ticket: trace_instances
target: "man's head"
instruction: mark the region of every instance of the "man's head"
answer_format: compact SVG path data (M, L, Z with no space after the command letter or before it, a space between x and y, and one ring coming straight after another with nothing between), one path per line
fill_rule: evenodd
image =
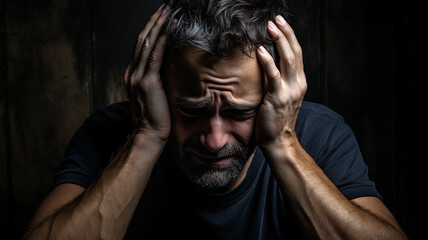
M277 54L272 40L267 31L267 24L268 20L272 20L278 15L288 18L287 7L284 0L175 0L171 0L170 5L171 9L167 26L167 33L168 37L167 46L167 56L171 56L176 52L188 47L197 47L216 56L223 57L231 56L237 48L248 55L258 47L263 45L273 57L277 61Z
M179 157L178 162L182 169L193 182L201 187L230 189L243 178L255 148L254 128L258 107L263 98L265 78L254 51L261 45L265 46L275 58L276 54L272 39L267 35L267 20L273 20L276 15L285 15L286 6L282 1L240 0L209 0L195 1L187 0L172 2L167 30L168 34L164 80L172 117L172 139L177 147Z

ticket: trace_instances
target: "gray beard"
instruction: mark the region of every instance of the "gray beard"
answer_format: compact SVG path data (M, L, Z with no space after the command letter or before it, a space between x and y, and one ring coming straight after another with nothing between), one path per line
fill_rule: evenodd
M193 145L189 144L184 144L178 151L179 156L178 163L180 167L191 181L196 185L202 188L211 189L219 189L228 187L231 183L235 181L241 173L245 165L256 148L253 140L247 143L242 142L228 143L221 149L217 152L213 153L200 144ZM228 163L220 165L203 165L195 163L191 158L193 157L193 152L197 152L205 156L220 157L218 158L233 156L233 159Z

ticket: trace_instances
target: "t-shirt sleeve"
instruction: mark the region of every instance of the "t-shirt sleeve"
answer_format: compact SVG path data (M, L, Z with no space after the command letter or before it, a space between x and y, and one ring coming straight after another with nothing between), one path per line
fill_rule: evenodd
M296 126L303 147L310 155L329 178L348 199L352 199L367 196L374 196L382 199L380 194L376 190L375 183L368 178L368 168L363 159L356 137L351 129L340 115L322 105L311 103L305 103L302 108L301 115L298 120L298 126Z
M71 183L79 185L86 188L95 180L124 143L132 130L130 112L128 103L124 102L122 103L117 103L105 106L99 108L90 115L78 129L73 136L68 146L63 159L59 167L54 175L54 187L64 183Z
M368 168L364 161L355 136L349 126L342 121L338 121L332 130L323 149L318 157L317 162L318 164L329 178L348 199L352 199L367 196L373 196L381 198L380 194L376 190L374 182L369 179L368 174Z

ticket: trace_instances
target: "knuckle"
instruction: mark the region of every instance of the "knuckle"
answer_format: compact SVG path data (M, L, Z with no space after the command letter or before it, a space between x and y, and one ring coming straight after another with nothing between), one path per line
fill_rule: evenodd
M158 18L155 23L154 26L154 28L158 28L162 26L163 25L163 21L160 19L162 18Z
M148 89L149 85L149 83L148 85L149 81L141 81L138 85L140 89L144 89L142 90Z
M288 65L295 66L296 62L296 55L294 54L291 55L286 58L286 61Z
M160 58L155 52L152 52L150 55L148 60L149 64L151 64L159 62Z
M149 18L149 22L153 22L157 20L158 18L159 17L155 14L153 15Z
M150 40L147 38L145 38L143 43L142 48L143 50L147 50L149 48L150 44Z
M280 34L276 34L276 35L272 37L272 40L275 42L277 42L281 40L281 35Z
M301 91L304 95L305 94L307 90L307 83L306 82L302 84Z
M271 78L275 81L280 81L281 79L281 75L280 71L276 69L271 75Z
M140 43L144 40L144 38L143 33L140 33L137 37L137 42Z
M138 87L143 93L148 94L152 92L158 88L159 86L159 79L157 75L155 74L151 74L149 73L143 80L138 83Z
M303 52L301 47L299 46L296 50L295 55L300 58L304 57L303 56Z
M275 62L273 58L271 57L270 57L266 59L266 65L269 65L267 66L271 65L275 65Z
M299 85L297 89L294 90L292 94L292 99L293 97L294 101L300 101L304 96L306 92L307 87L306 84L301 84L303 85Z
M306 91L308 87L308 85L306 79L303 79L302 81L301 88L302 86L302 91L305 92L306 92Z
M156 42L157 45L161 45L165 46L166 44L167 37L166 34L161 34L158 38Z
M133 88L134 87L135 87L140 80L140 79L133 74L130 76L130 80L128 84L128 85Z
M294 90L296 91L292 91L290 94L290 96L293 102L298 101L300 100L303 94L302 93L300 90Z
M284 32L290 35L294 35L294 31L292 27L289 25L287 24L283 26L284 30Z

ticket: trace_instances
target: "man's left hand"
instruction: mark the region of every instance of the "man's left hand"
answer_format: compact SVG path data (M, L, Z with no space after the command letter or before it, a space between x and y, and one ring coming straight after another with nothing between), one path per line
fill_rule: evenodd
M275 22L268 21L268 32L274 41L280 58L278 70L272 57L263 46L259 47L257 51L258 58L262 66L267 79L267 90L258 113L256 128L256 139L258 146L265 150L273 150L290 146L296 141L295 130L296 121L307 87L306 79L303 67L302 51L293 30L281 15L275 18Z

